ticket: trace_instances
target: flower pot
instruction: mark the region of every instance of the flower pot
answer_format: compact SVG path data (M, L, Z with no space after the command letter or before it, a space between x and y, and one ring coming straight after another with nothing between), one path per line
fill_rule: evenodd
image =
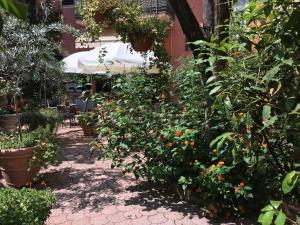
M32 182L33 178L40 170L39 166L35 166L28 172L29 162L33 156L35 150L39 149L36 145L35 147L33 147L14 149L0 150L0 167L1 173L7 185L14 187L20 187L24 186L30 182Z
M5 95L0 95L0 105L6 105L7 103L7 96Z
M132 47L135 51L144 52L146 52L150 50L154 42L152 38L145 34L132 34L130 38L130 40Z
M0 130L4 132L16 131L18 127L18 119L16 114L7 114L3 115L0 115Z
M83 124L82 127L84 135L85 136L94 136L94 132L95 134L93 126L87 124Z

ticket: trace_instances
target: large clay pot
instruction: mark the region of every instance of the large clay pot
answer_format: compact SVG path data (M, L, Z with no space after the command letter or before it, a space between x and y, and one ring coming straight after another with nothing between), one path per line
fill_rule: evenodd
M5 95L0 95L0 105L6 105L7 103L7 96Z
M2 130L4 132L14 131L17 130L18 126L18 119L16 114L8 114L4 115L0 115L0 130Z
M27 185L32 182L33 178L40 170L39 166L35 166L28 171L29 163L32 158L34 153L38 148L36 145L35 147L12 149L0 150L0 167L1 173L7 185L14 187L21 187Z
M82 127L84 135L85 136L94 136L94 132L95 134L94 129L91 125L85 124L83 124Z
M132 34L130 38L130 40L132 47L135 51L144 52L146 52L150 50L154 42L152 38L145 34Z

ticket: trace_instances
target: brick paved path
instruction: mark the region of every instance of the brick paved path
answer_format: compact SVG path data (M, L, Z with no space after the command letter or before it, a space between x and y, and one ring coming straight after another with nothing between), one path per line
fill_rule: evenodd
M63 143L63 147L60 152L60 156L61 164L57 167L52 167L43 172L44 181L54 192L57 197L57 202L46 225L150 225L154 224L169 225L197 225L213 224L201 216L199 208L188 203L178 200L169 193L148 187L139 183L132 177L122 175L118 169L110 169L110 160L98 161L96 156L90 158L89 146L88 144L91 139L83 137L82 132L80 128L64 128L59 131L59 138Z

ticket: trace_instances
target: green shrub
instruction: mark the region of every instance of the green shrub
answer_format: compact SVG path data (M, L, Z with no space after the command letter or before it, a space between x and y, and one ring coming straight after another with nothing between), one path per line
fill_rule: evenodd
M47 109L41 109L40 111L36 112L28 112L22 113L21 118L21 124L24 125L28 125L30 130L34 130L38 128L40 126L47 127L45 126L50 125L50 129L53 130L54 130L55 126L63 121L62 115L58 112L53 110Z
M96 124L97 119L97 115L95 113L91 112L82 112L78 117L78 121L80 126L86 125L90 125L92 126Z
M43 225L49 216L52 208L55 202L55 198L53 194L48 190L39 191L31 189L23 189L19 190L8 188L2 188L0 191L0 224L7 225Z

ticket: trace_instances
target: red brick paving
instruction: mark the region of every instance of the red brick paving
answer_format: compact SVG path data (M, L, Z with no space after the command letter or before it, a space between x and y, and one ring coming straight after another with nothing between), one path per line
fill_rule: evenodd
M58 138L62 141L63 145L60 151L60 156L61 164L56 167L51 167L43 172L43 178L47 184L53 191L57 198L57 202L46 225L152 225L156 224L167 225L200 225L213 224L201 215L200 209L197 206L178 200L169 193L146 187L129 175L125 176L117 169L111 169L109 160L101 161L97 160L97 155L90 157L89 144L91 139L84 137L80 128L65 128L59 130Z

